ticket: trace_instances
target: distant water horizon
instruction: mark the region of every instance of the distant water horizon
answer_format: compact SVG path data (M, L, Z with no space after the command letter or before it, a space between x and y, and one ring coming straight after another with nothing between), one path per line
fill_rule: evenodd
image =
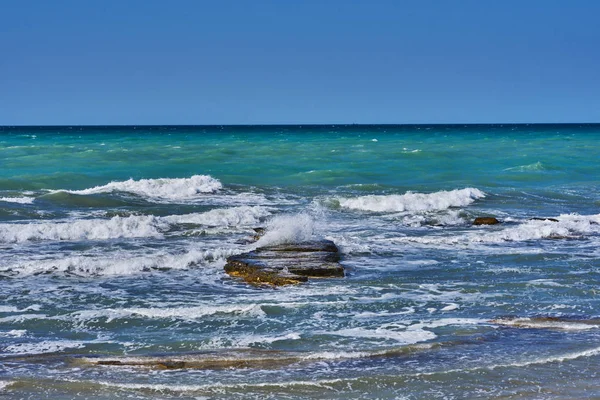
M406 128L427 126L434 127L440 126L463 127L490 126L500 127L507 126L577 126L600 125L600 122L561 122L557 123L551 122L495 122L493 123L275 123L253 124L48 124L19 124L15 125L7 124L0 125L0 129L5 128L21 128L25 129L30 128L111 128L139 127L148 128L173 127L190 128L229 127L233 128L240 127L275 127L354 127L371 127L376 126L399 127L408 127Z

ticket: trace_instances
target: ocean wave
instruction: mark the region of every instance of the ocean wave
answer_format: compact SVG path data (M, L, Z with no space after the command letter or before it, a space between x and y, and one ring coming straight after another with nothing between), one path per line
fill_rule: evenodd
M25 276L46 273L66 273L72 275L88 277L95 276L118 276L133 275L145 271L169 269L186 269L197 265L206 264L222 260L236 253L235 249L218 248L209 250L191 250L181 254L157 254L149 256L131 257L126 254L116 253L110 257L97 257L90 255L73 256L46 260L29 260L0 266L0 275L18 275Z
M481 198L485 197L484 193L478 189L474 188L467 188L448 191L441 191L429 194L408 192L403 195L374 195L362 196L354 198L338 198L339 205L343 208L354 210L378 212L430 211L439 210L444 210L453 207L461 207L466 206Z
M263 219L271 214L268 208L257 206L241 206L239 207L214 209L207 212L168 216L161 219L172 224L191 224L215 227L244 226L250 226L258 224Z
M202 213L196 213L161 217L132 215L124 217L120 216L115 216L109 219L86 219L70 221L27 223L8 223L0 224L0 242L9 243L18 243L43 240L56 241L106 240L124 238L163 237L164 233L176 224L189 224L202 226L227 228L234 227L252 227L260 223L262 219L270 215L270 211L266 208L258 206L242 206L229 208L215 209Z
M154 237L162 237L160 230L167 227L155 216L137 216L123 217L117 216L107 220L100 220L96 219L67 222L57 222L0 224L0 242L11 243L17 243L35 240L103 240L119 238Z
M531 164L512 167L504 169L504 171L517 172L530 172L543 171L547 168L540 162L536 162L536 163Z
M32 204L35 199L34 197L30 197L25 196L21 197L0 197L0 201L4 202L8 202L22 204Z
M108 184L82 190L78 190L64 191L70 193L84 195L103 193L122 192L130 193L147 198L162 200L188 200L193 199L201 194L215 193L222 189L222 183L218 180L208 175L195 175L189 178L167 178L132 180L112 182Z
M534 240L558 239L581 239L591 235L600 234L600 214L585 216L574 214L563 214L556 218L556 221L548 220L531 220L515 225L509 225L505 227L498 226L489 231L485 228L453 236L444 235L421 237L402 237L393 239L394 242L410 242L428 245L467 245L480 243L485 244L491 244L509 242L518 242Z

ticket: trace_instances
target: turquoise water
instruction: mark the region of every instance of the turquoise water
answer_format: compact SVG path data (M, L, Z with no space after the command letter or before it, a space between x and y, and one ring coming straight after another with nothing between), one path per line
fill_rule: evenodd
M0 398L115 398L337 398L599 398L597 375L600 358L599 267L600 207L600 125L423 125L415 126L63 127L0 128ZM267 234L258 245L328 237L341 248L346 277L275 289L251 287L223 273L226 256L249 251L254 227L267 227ZM214 363L205 368L179 369L97 365L99 359L143 360L179 358ZM474 218L493 215L503 223L491 226L473 226Z

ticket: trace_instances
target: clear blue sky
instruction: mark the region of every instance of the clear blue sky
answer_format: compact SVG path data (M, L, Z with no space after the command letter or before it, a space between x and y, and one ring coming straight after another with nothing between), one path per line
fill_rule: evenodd
M600 122L600 0L517 0L389 1L319 0L226 1L78 0L0 0L0 125L87 124L242 124L313 123L455 123L508 122Z

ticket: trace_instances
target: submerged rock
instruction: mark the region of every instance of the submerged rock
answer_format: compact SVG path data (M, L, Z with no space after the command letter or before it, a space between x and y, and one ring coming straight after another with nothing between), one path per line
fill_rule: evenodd
M489 321L494 324L517 328L536 329L543 329L569 331L574 331L594 329L600 328L600 319L580 319L546 316L541 317L500 318Z
M229 257L224 268L226 273L234 277L240 277L249 284L279 286L305 282L310 278L325 278L344 277L344 269L339 262L340 258L338 248L332 241L325 240L270 246L258 248L253 251Z
M493 225L498 224L501 222L499 220L493 217L478 217L474 219L473 225Z
M267 229L260 227L256 227L258 228L253 228L253 230L255 233L253 236L253 240L256 241L257 241L265 234L266 230Z
M559 222L559 220L554 218L548 218L532 217L534 218L530 218L530 220L544 221Z

